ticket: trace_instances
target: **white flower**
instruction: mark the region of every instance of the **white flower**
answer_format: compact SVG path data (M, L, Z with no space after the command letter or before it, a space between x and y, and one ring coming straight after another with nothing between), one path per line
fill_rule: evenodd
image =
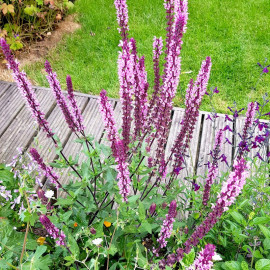
M1 252L2 248L0 245L0 250Z
M54 191L50 190L47 190L45 193L45 197L48 197L46 198L51 199L54 195Z
M215 253L213 257L212 258L213 261L222 261L222 259L220 255L216 253Z
M99 238L97 238L93 240L92 239L92 243L97 246L98 246L102 243L103 239Z
M16 228L18 227L13 227L14 230L18 229Z

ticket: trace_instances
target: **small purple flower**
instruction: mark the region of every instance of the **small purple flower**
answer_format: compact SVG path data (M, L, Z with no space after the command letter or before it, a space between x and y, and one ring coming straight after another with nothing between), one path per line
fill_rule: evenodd
M264 67L262 72L264 73L268 73L269 71L267 67Z
M184 168L181 167L176 167L178 168L174 168L174 173L177 175L179 175L180 171Z
M194 191L198 191L200 188L200 187L197 183L193 182L192 181L192 186L193 184Z
M255 142L259 143L259 144L263 142L264 142L265 138L263 137L265 136L259 135L255 137Z
M261 122L259 122L258 125L259 130L262 131L264 127L265 128L269 128L268 127L267 123Z
M226 158L225 154L222 154L220 158L221 158L221 162L225 162L227 165L228 166L227 156Z
M231 145L232 145L232 144L226 136L224 144L227 143Z
M256 158L257 156L260 160L264 161L259 152L257 152L255 156Z
M216 86L215 89L214 88L213 93L219 93L219 91Z
M229 125L226 125L223 130L223 131L230 130L228 131L232 132L232 130Z
M205 119L207 120L211 120L212 122L212 119L210 115L208 114L207 118Z
M233 121L226 113L225 118L225 122L228 121L233 122Z

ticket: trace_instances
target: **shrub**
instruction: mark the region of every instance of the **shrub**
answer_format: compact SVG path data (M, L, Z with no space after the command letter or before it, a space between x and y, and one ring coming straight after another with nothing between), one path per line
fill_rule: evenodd
M186 91L185 110L178 135L168 155L164 154L168 135L173 101L179 80L181 61L180 55L183 35L186 30L187 16L187 0L164 0L167 17L167 33L164 51L162 38L154 38L153 49L153 57L155 76L154 93L150 99L147 94L149 86L143 58L138 56L135 39L129 37L127 5L125 0L115 0L119 30L121 36L118 69L120 88L120 100L122 108L122 127L118 133L112 105L105 90L100 91L99 105L109 144L99 143L91 136L86 135L81 114L74 97L71 77L67 76L67 96L62 93L59 82L48 61L44 64L48 80L57 102L70 129L77 137L76 142L82 145L83 161L79 162L79 157L65 157L60 139L53 131L41 110L35 94L24 72L19 71L19 65L14 59L5 40L1 39L1 46L19 88L39 126L54 143L59 158L48 166L35 148L30 149L29 163L25 165L23 152L10 164L18 182L11 181L19 190L16 196L7 185L8 181L1 186L2 196L7 201L3 207L8 210L12 204L15 211L1 211L1 215L7 218L3 221L8 228L9 234L3 236L4 247L9 250L7 239L14 236L11 232L12 222L18 221L27 222L25 236L35 237L30 229L40 237L36 240L41 246L36 247L36 252L24 252L29 249L24 239L20 251L20 263L11 255L5 256L1 263L21 265L24 270L34 264L34 269L63 269L67 267L79 269L212 269L213 260L220 257L216 254L216 250L229 261L220 266L226 269L238 269L233 267L247 269L246 264L255 265L256 269L261 269L269 263L269 259L257 257L258 237L253 244L236 247L240 240L249 239L249 235L245 235L241 226L248 225L238 210L247 205L246 214L250 216L249 212L252 201L248 198L246 204L238 200L247 180L250 184L248 191L243 196L254 193L250 188L256 181L248 177L253 167L247 161L247 154L252 149L257 149L257 158L267 162L269 155L267 148L269 133L268 124L260 122L256 115L261 116L263 105L251 101L248 105L243 131L232 130L236 143L236 135L240 133L240 142L234 150L234 160L232 164L221 151L221 146L224 142L231 144L224 136L224 131L230 129L229 124L216 132L216 141L210 154L209 169L203 187L199 187L198 177L193 175L186 178L180 177L182 171L186 166L186 159L203 96L207 93L210 97L219 92L216 88L206 92L212 63L209 56L204 60L196 80L191 79ZM261 212L262 219L253 220L252 226L258 224L260 230L250 235L260 237L261 231L265 237L265 253L259 253L268 256L269 240L268 220L265 212ZM64 186L60 181L60 177L53 167L60 168L61 172L65 169L72 169L72 176L77 179ZM46 191L41 189L40 171L56 189ZM230 108L233 116L226 116L226 120L235 124L241 110ZM257 179L265 177L268 165L264 165L255 170ZM218 178L220 162L227 162L228 172ZM226 242L231 234L238 242L230 242L231 255L227 255ZM159 60L162 54L166 58L162 77L159 68ZM55 191L62 191L67 196L55 198ZM260 191L268 182L264 181L263 186L256 186ZM209 121L215 121L217 115L213 114ZM39 188L35 195L35 181ZM260 168L264 166L265 170L259 175ZM243 256L252 253L252 259ZM255 136L255 128L261 131ZM230 218L237 220L238 226ZM45 231L46 239L42 232L42 227ZM264 158L261 151L266 151Z
M0 37L6 38L6 39L12 50L20 50L23 46L24 42L36 40L42 40L46 34L54 28L56 22L60 21L66 13L68 9L73 7L73 2L66 0L40 0L16 1L12 0L4 1L0 0Z

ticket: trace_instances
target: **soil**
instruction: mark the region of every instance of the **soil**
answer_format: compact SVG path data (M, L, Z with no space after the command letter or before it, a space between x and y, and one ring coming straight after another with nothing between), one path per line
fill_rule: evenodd
M40 62L45 62L45 58L50 50L54 48L62 39L65 34L71 34L82 26L75 21L75 15L68 15L65 19L57 24L56 29L52 32L47 32L47 36L44 40L36 42L26 45L22 51L17 51L14 56L19 60L21 68L30 63ZM7 69L5 62L3 59L0 63L0 80L14 82L11 71Z

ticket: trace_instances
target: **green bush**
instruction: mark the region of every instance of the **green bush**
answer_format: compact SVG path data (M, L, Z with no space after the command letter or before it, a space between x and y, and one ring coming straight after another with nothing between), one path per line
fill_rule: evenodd
M56 23L60 21L67 12L67 10L73 7L73 2L66 0L28 0L24 1L18 0L0 0L0 37L4 37L10 45L10 48L15 51L21 49L24 45L25 42L36 40L42 40L47 33L53 29Z

